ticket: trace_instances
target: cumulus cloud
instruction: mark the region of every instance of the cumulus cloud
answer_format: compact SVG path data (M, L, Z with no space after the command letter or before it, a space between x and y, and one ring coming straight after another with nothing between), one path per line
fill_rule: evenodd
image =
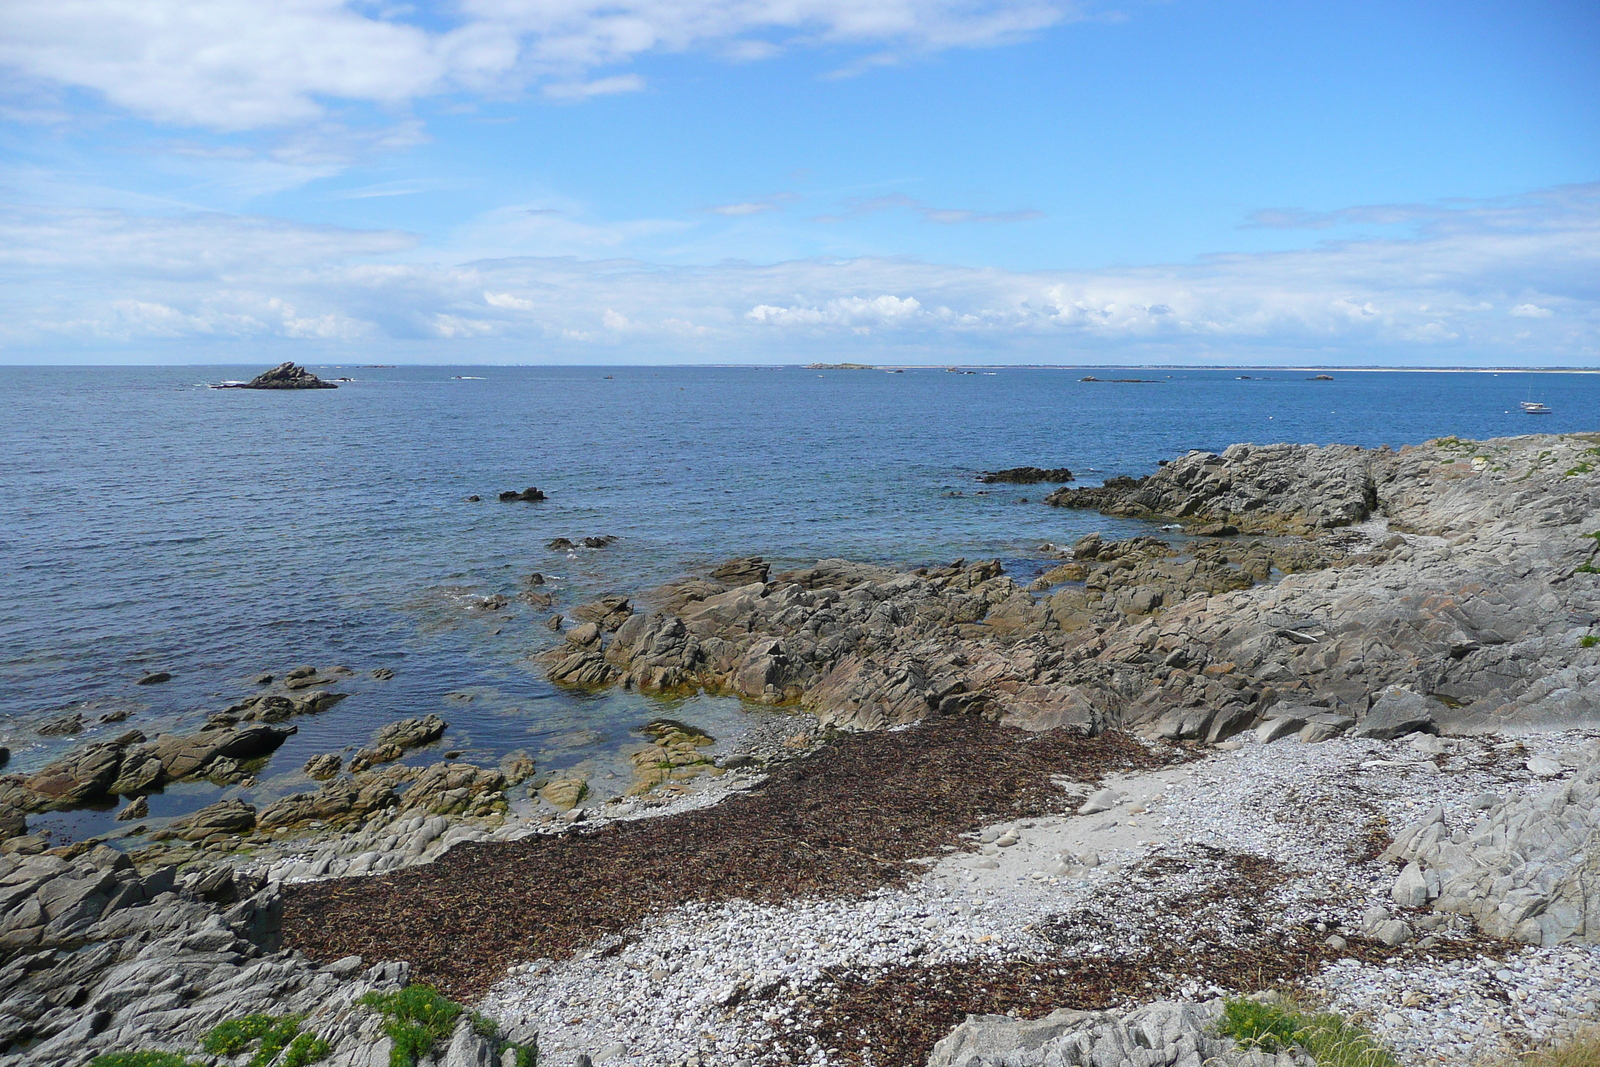
M1327 242L1302 250L1209 256L1190 263L1101 270L1016 272L885 257L677 266L620 258L502 256L459 263L421 263L407 236L220 216L136 217L114 212L0 213L0 342L13 362L60 357L62 339L200 346L225 335L265 344L292 337L327 349L332 358L367 358L368 346L436 362L604 359L754 361L805 361L852 350L866 357L1045 362L1140 361L1591 362L1600 357L1600 184L1561 188L1511 200L1457 204L1403 237Z
M0 6L0 66L37 89L37 101L11 104L12 113L54 114L54 93L61 88L91 90L120 110L159 121L228 131L318 121L332 100L397 106L431 95L455 92L499 93L541 83L549 95L570 99L639 89L643 81L628 73L591 78L589 71L624 65L645 54L699 49L747 61L797 47L845 45L874 48L889 56L1004 43L1078 15L1071 0L467 0L388 10L349 0L11 0Z

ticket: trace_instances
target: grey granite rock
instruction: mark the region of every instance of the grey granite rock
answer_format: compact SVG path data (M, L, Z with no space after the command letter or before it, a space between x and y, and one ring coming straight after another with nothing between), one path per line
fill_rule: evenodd
M927 1067L1202 1067L1203 1063L1231 1067L1304 1067L1309 1061L1300 1053L1269 1054L1239 1049L1231 1039L1218 1036L1212 1028L1221 1011L1221 1001L1195 1002L1159 1001L1128 1012L1088 1012L1062 1009L1036 1020L1021 1020L1007 1016L972 1015L934 1046Z
M1595 752L1570 780L1553 784L1536 795L1501 800L1482 814L1470 831L1451 831L1441 808L1403 830L1383 856L1407 861L1406 872L1417 871L1436 910L1467 915L1488 935L1550 946L1568 940L1600 941L1600 821L1600 754ZM1407 899L1417 897L1416 880L1403 875ZM1397 882L1396 900L1403 890Z
M1435 709L1443 710L1443 706L1437 701L1400 686L1389 686L1379 697L1368 712L1360 720L1352 732L1355 736L1386 740L1417 732L1432 732L1437 729L1434 716Z

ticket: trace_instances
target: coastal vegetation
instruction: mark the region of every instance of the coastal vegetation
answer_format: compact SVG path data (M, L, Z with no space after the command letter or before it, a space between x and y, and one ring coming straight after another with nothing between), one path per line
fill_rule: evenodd
M1272 1053L1294 1048L1303 1049L1318 1067L1400 1067L1395 1058L1369 1031L1334 1012L1309 1012L1285 1000L1233 998L1224 1001L1222 1018L1217 1025L1218 1032L1236 1040L1241 1047Z

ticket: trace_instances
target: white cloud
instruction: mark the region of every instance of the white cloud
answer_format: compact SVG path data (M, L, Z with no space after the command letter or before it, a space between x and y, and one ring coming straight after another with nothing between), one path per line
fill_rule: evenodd
M1332 242L1297 251L1209 256L1192 263L1102 270L1017 272L886 258L674 266L616 258L500 256L453 264L417 263L409 237L230 216L138 217L116 212L0 212L0 340L8 360L71 359L76 351L61 338L109 344L145 337L178 350L229 335L262 344L290 336L352 354L373 343L418 360L581 360L602 349L610 359L808 360L840 351L993 361L1344 361L1593 363L1600 360L1600 184L1551 190L1519 199L1458 205L1405 238ZM627 225L583 228L567 217L516 210L499 221L574 227L573 242L619 240Z
M645 54L700 49L746 61L799 46L846 45L886 49L889 56L1004 43L1077 15L1071 0L463 0L458 4L433 3L407 22L408 7L393 17L351 0L12 0L0 5L0 65L36 88L33 98L8 105L14 114L57 115L57 89L90 89L121 110L158 121L227 131L319 121L332 101L393 106L448 92L501 93L543 83L550 95L567 99L638 90L643 81L630 73L589 79L589 71L626 64Z
M854 328L877 326L914 321L923 311L921 303L914 297L898 297L891 294L884 294L873 298L853 297L836 298L819 307L798 306L786 307L761 304L746 313L750 320L773 326L846 326Z
M554 83L544 86L543 91L546 96L562 100L579 100L599 96L641 91L646 87L643 77L629 74L609 77L583 82Z
M508 310L527 311L534 311L540 306L532 301L519 298L510 294L486 292L483 294L485 303L492 307Z
M228 130L316 120L322 113L319 97L398 104L438 88L450 71L442 41L413 26L367 17L338 0L143 0L11 0L0 7L0 64L47 84L95 90L118 108L156 120Z
M782 191L754 198L750 200L710 206L704 209L706 213L736 218L779 211L786 205L802 199L799 195L791 191Z

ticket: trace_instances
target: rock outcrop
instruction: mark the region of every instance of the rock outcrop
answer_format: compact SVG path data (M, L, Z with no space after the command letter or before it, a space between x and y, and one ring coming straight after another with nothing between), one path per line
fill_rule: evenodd
M1213 1028L1221 1013L1221 1001L1195 1002L1159 1001L1128 1012L1090 1012L1061 1009L1035 1021L997 1015L972 1015L934 1046L927 1067L1203 1067L1306 1067L1311 1061L1299 1051L1271 1054L1239 1048L1232 1039L1219 1036Z
M229 384L222 388L262 389L267 390L318 389L335 389L338 385L322 380L304 368L291 362L285 362L274 368L259 375L247 383Z
M0 856L0 1067L78 1067L104 1052L194 1047L201 1035L222 1021L255 1013L307 1013L304 1027L330 1043L330 1063L388 1062L380 1018L354 1003L364 992L390 992L404 985L409 971L403 962L366 966L355 956L320 967L298 953L279 951L278 925L282 907L276 888L223 867L199 868L179 879L172 867L141 874L127 856L101 845L71 860L52 855Z
M1470 916L1486 935L1550 946L1568 940L1600 941L1600 753L1593 753L1570 779L1552 785L1537 795L1503 799L1483 812L1472 827L1452 829L1441 808L1401 832L1383 856L1406 864L1396 881L1394 899L1404 907L1431 905L1439 911Z
M1174 544L1148 535L1115 542L1094 534L1075 545L1071 559L1023 587L993 562L900 572L836 560L741 585L691 576L638 599L650 607L623 616L620 597L597 603L545 660L551 679L571 686L623 685L657 693L709 689L771 704L799 704L834 726L868 728L909 721L937 708L979 710L1027 728L1133 726L1176 740L1216 741L1259 723L1273 707L1309 708L1293 730L1308 742L1350 730L1376 737L1590 721L1600 710L1600 653L1581 641L1600 620L1600 579L1594 576L1600 493L1585 461L1600 445L1569 434L1475 443L1446 439L1396 452L1337 446L1243 446L1180 458L1149 477L1056 494L1057 504L1098 506L1114 514L1177 517L1208 538Z
M1220 453L1192 452L1161 467L1155 474L1139 479L1111 479L1104 487L1057 490L1045 502L1060 507L1087 507L1123 517L1178 518L1194 525L1213 523L1233 525L1249 533L1301 533L1363 521L1377 511L1378 499L1375 469L1392 455L1383 449L1375 453L1351 446L1267 445L1238 444Z
M73 751L30 776L0 775L0 803L28 812L60 810L108 800L117 796L137 796L159 789L165 782L210 775L225 761L228 775L236 775L241 761L248 761L274 752L297 729L261 723L240 726L218 723L191 735L164 735L151 742L135 731L117 741L93 744Z

